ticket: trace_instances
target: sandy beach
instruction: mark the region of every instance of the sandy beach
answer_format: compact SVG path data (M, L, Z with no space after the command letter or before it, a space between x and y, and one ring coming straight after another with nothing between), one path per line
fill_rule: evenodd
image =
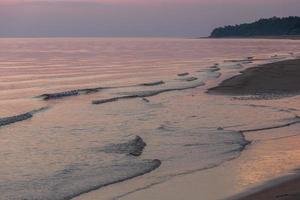
M268 64L261 67L253 68L246 70L240 75L227 80L222 83L217 87L210 90L210 91L223 94L258 94L256 93L265 94L263 93L271 94L275 92L278 93L282 92L283 93L295 94L299 93L300 87L300 60L291 60L276 63ZM296 200L300 199L300 188L299 190L300 179L298 173L295 177L290 177L290 180L280 182L276 184L276 183L271 187L267 187L267 188L249 195L245 197L237 198L235 199L248 200L271 200L275 199L290 200Z
M299 200L300 196L300 191L299 187L300 181L298 169L300 162L299 156L300 151L299 123L293 125L289 125L278 127L270 127L265 130L251 130L247 133L245 133L246 139L252 142L242 153L240 157L232 161L227 162L218 167L176 177L166 182L138 190L119 199L133 200L144 199L153 199L176 200L188 198L189 199L213 200L217 199L240 200ZM282 61L247 69L238 75L224 81L218 86L209 90L212 94L233 95L256 95L259 93L264 95L268 94L272 95L274 91L279 92L284 92L292 95L287 98L282 98L278 100L268 100L273 104L278 105L287 104L300 108L298 103L300 98L296 95L300 88L299 79L300 67L300 59L294 60ZM96 198L101 193L94 192L89 196L90 200ZM103 190L101 194L111 192L111 188L109 187ZM120 189L126 184L121 184ZM251 103L256 100L250 100Z
M243 0L62 0L0 0L0 196L0 200L300 200L300 0L253 0L249 2Z
M241 75L236 76L224 81L218 86L209 90L210 93L230 95L245 95L270 94L279 93L295 95L300 93L300 59L292 60L268 64L254 68L250 68L242 72ZM238 197L232 199L249 200L271 200L275 199L290 200L296 200L300 199L300 191L299 187L300 181L299 175L295 173L295 176L290 177L284 181L280 178L278 182L273 183L273 185L257 191L244 197Z
M59 38L55 39L22 39L14 40L2 39L2 59L0 63L1 88L0 93L0 146L1 150L0 199L45 199L56 200L67 199L86 200L149 199L178 200L187 199L214 200L234 197L238 194L246 195L264 187L273 185L264 182L293 173L300 165L300 139L298 134L300 109L297 93L297 65L300 50L299 41L281 40L225 40L149 39L106 39ZM255 98L248 98L251 93L227 94L206 93L207 89L223 84L234 76L241 77L257 67L257 72L250 72L263 84L272 80L277 88L271 88L272 84L266 84L267 93L253 92L254 86L248 86L246 90L254 93ZM278 69L284 77L290 77L284 85L292 89L281 98L277 96L286 88L276 83ZM277 69L261 70L269 68L267 63L276 63ZM267 73L274 75L264 79L262 75ZM290 63L288 69L281 69L286 63ZM246 78L238 78L244 82ZM257 98L261 94L264 98Z

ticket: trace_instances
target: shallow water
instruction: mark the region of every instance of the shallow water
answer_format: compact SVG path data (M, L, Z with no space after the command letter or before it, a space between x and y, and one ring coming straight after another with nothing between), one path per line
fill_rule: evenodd
M240 131L265 128L293 122L298 111L297 104L279 104L271 105L267 101L251 102L219 96L206 95L205 89L225 78L237 73L243 69L259 64L294 58L300 55L300 41L278 40L205 40L177 39L126 39L68 38L48 39L0 39L0 108L1 118L18 115L42 108L48 108L34 113L32 118L0 127L0 187L1 199L68 199L103 186L125 180L155 170L139 187L144 187L169 180L172 177L214 167L239 156L247 142ZM109 145L123 143L133 139L138 134L147 144L142 155L138 157L122 153L103 151ZM57 98L46 100L37 96L57 93L63 94ZM78 92L78 89L102 88L92 92ZM245 58L253 55L254 59L250 61ZM151 84L162 80L163 84Z

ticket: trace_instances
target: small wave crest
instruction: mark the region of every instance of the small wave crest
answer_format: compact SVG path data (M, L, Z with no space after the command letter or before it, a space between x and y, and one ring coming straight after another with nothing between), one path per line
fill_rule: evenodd
M161 161L156 159L152 160L139 160L134 159L126 161L120 161L108 166L97 165L93 166L86 165L74 166L70 166L47 177L38 177L31 180L21 180L17 182L1 181L0 186L1 198L5 199L16 200L24 199L33 200L64 200L71 199L82 194L95 190L108 185L128 180L129 179L146 174L156 169L161 165Z
M33 115L37 113L47 109L49 107L44 107L39 109L38 109L30 111L30 112L25 113L13 116L2 118L0 118L0 127L3 126L4 126L18 122L22 121L27 120L33 117Z

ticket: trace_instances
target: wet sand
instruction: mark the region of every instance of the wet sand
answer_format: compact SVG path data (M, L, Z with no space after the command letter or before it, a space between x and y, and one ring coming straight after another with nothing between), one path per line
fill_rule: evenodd
M298 177L297 179L293 179L289 181L282 183L267 189L261 191L250 195L243 198L239 198L237 199L244 200L291 200L299 200L300 198L300 191L299 187L300 183L300 178Z
M300 59L291 60L262 65L262 66L247 69L241 72L241 74L233 77L222 82L219 86L209 89L208 93L214 94L233 95L291 95L300 93Z
M141 188L115 199L129 200L152 199L179 200L183 199L208 200L220 200L224 199L229 200L253 200L271 200L275 199L292 200L297 199L296 195L299 187L298 180L294 181L290 178L299 176L298 172L293 170L298 167L300 162L299 157L300 152L299 135L293 136L293 133L297 133L300 126L298 125L264 131L251 132L246 134L246 139L254 142L246 148L239 158L225 163L217 167L189 174L177 176L165 182L160 183L156 185L152 185L147 188ZM105 188L101 191L97 191L86 198L81 198L90 200L109 199L104 196L128 187L129 183L121 183L121 184ZM142 181L142 177L132 180L131 184L138 184ZM283 178L272 180L275 177L279 177L283 175ZM286 194L291 194L288 198ZM252 195L246 197L245 196L250 194ZM293 97L298 99L300 97Z
M208 200L229 198L228 200L300 200L300 179L298 170L294 171L299 165L299 161L297 158L300 148L298 144L299 138L297 133L298 125L292 126L274 127L275 130L261 129L249 131L246 135L247 140L254 141L242 155L237 159L226 163L216 168L210 169L206 171L175 178L165 183L157 185L146 190L134 193L121 199L146 199L151 197L155 197L163 199L184 199L187 195L191 199L204 199ZM207 93L227 95L267 95L275 93L282 93L295 95L299 94L300 88L300 59L294 60L282 61L247 69L238 75L224 81L218 86L209 90ZM277 101L280 105L290 99L274 100L271 99L271 102ZM283 176L283 178L272 180L273 178ZM299 99L296 95L292 100ZM297 135L289 135L294 132ZM241 193L246 190L247 192Z
M260 36L244 37L231 37L215 38L210 38L213 39L278 39L295 40L299 40L300 38L300 36L298 35L287 35L285 36ZM198 38L201 39L207 39L207 37L201 37L203 38Z
M299 99L287 100L288 104L276 101L255 101L248 105L249 101L234 100L230 97L205 94L206 89L241 70L264 63L299 57L300 43L296 41L214 40L201 41L181 40L102 39L51 39L1 40L5 51L1 51L0 71L1 81L0 88L1 96L0 106L2 122L0 144L2 154L1 161L0 185L1 199L69 199L73 197L91 200L90 195L96 194L94 199L127 199L134 200L133 196L141 194L137 199L192 199L215 200L249 190L247 183L261 184L265 180L280 176L285 172L300 166L300 150L297 155L295 145L300 144L296 137L289 138L285 144L282 139L267 143L263 141L258 144L252 143L242 154L243 160L238 159L247 142L242 133L252 131L262 130L259 137L268 131L270 136L274 135L274 127L278 127L278 137L298 134L299 124L294 123L296 114L300 117ZM256 178L257 172L269 173L261 178ZM45 112L36 108L50 108ZM276 162L279 156L285 160ZM103 104L97 106L92 101ZM188 74L181 77L177 74ZM173 194L173 198L166 198Z
M222 82L219 86L209 89L209 93L236 95L259 95L279 93L290 94L299 94L300 88L300 58L295 60L291 60L268 64L254 68L250 68L244 71L239 75L233 77ZM296 178L291 178L287 181L282 182L266 188L252 194L241 197L234 198L234 199L247 200L274 200L278 199L283 200L300 200L300 178L297 174Z

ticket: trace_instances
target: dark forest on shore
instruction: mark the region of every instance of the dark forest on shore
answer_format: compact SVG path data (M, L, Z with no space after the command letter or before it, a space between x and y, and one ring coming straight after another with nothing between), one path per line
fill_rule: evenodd
M286 17L284 18L275 17L267 19L261 19L257 21L252 23L248 23L237 25L231 25L217 28L213 30L210 36L211 38L215 38L238 37L247 37L270 36L293 36L300 35L300 17Z

